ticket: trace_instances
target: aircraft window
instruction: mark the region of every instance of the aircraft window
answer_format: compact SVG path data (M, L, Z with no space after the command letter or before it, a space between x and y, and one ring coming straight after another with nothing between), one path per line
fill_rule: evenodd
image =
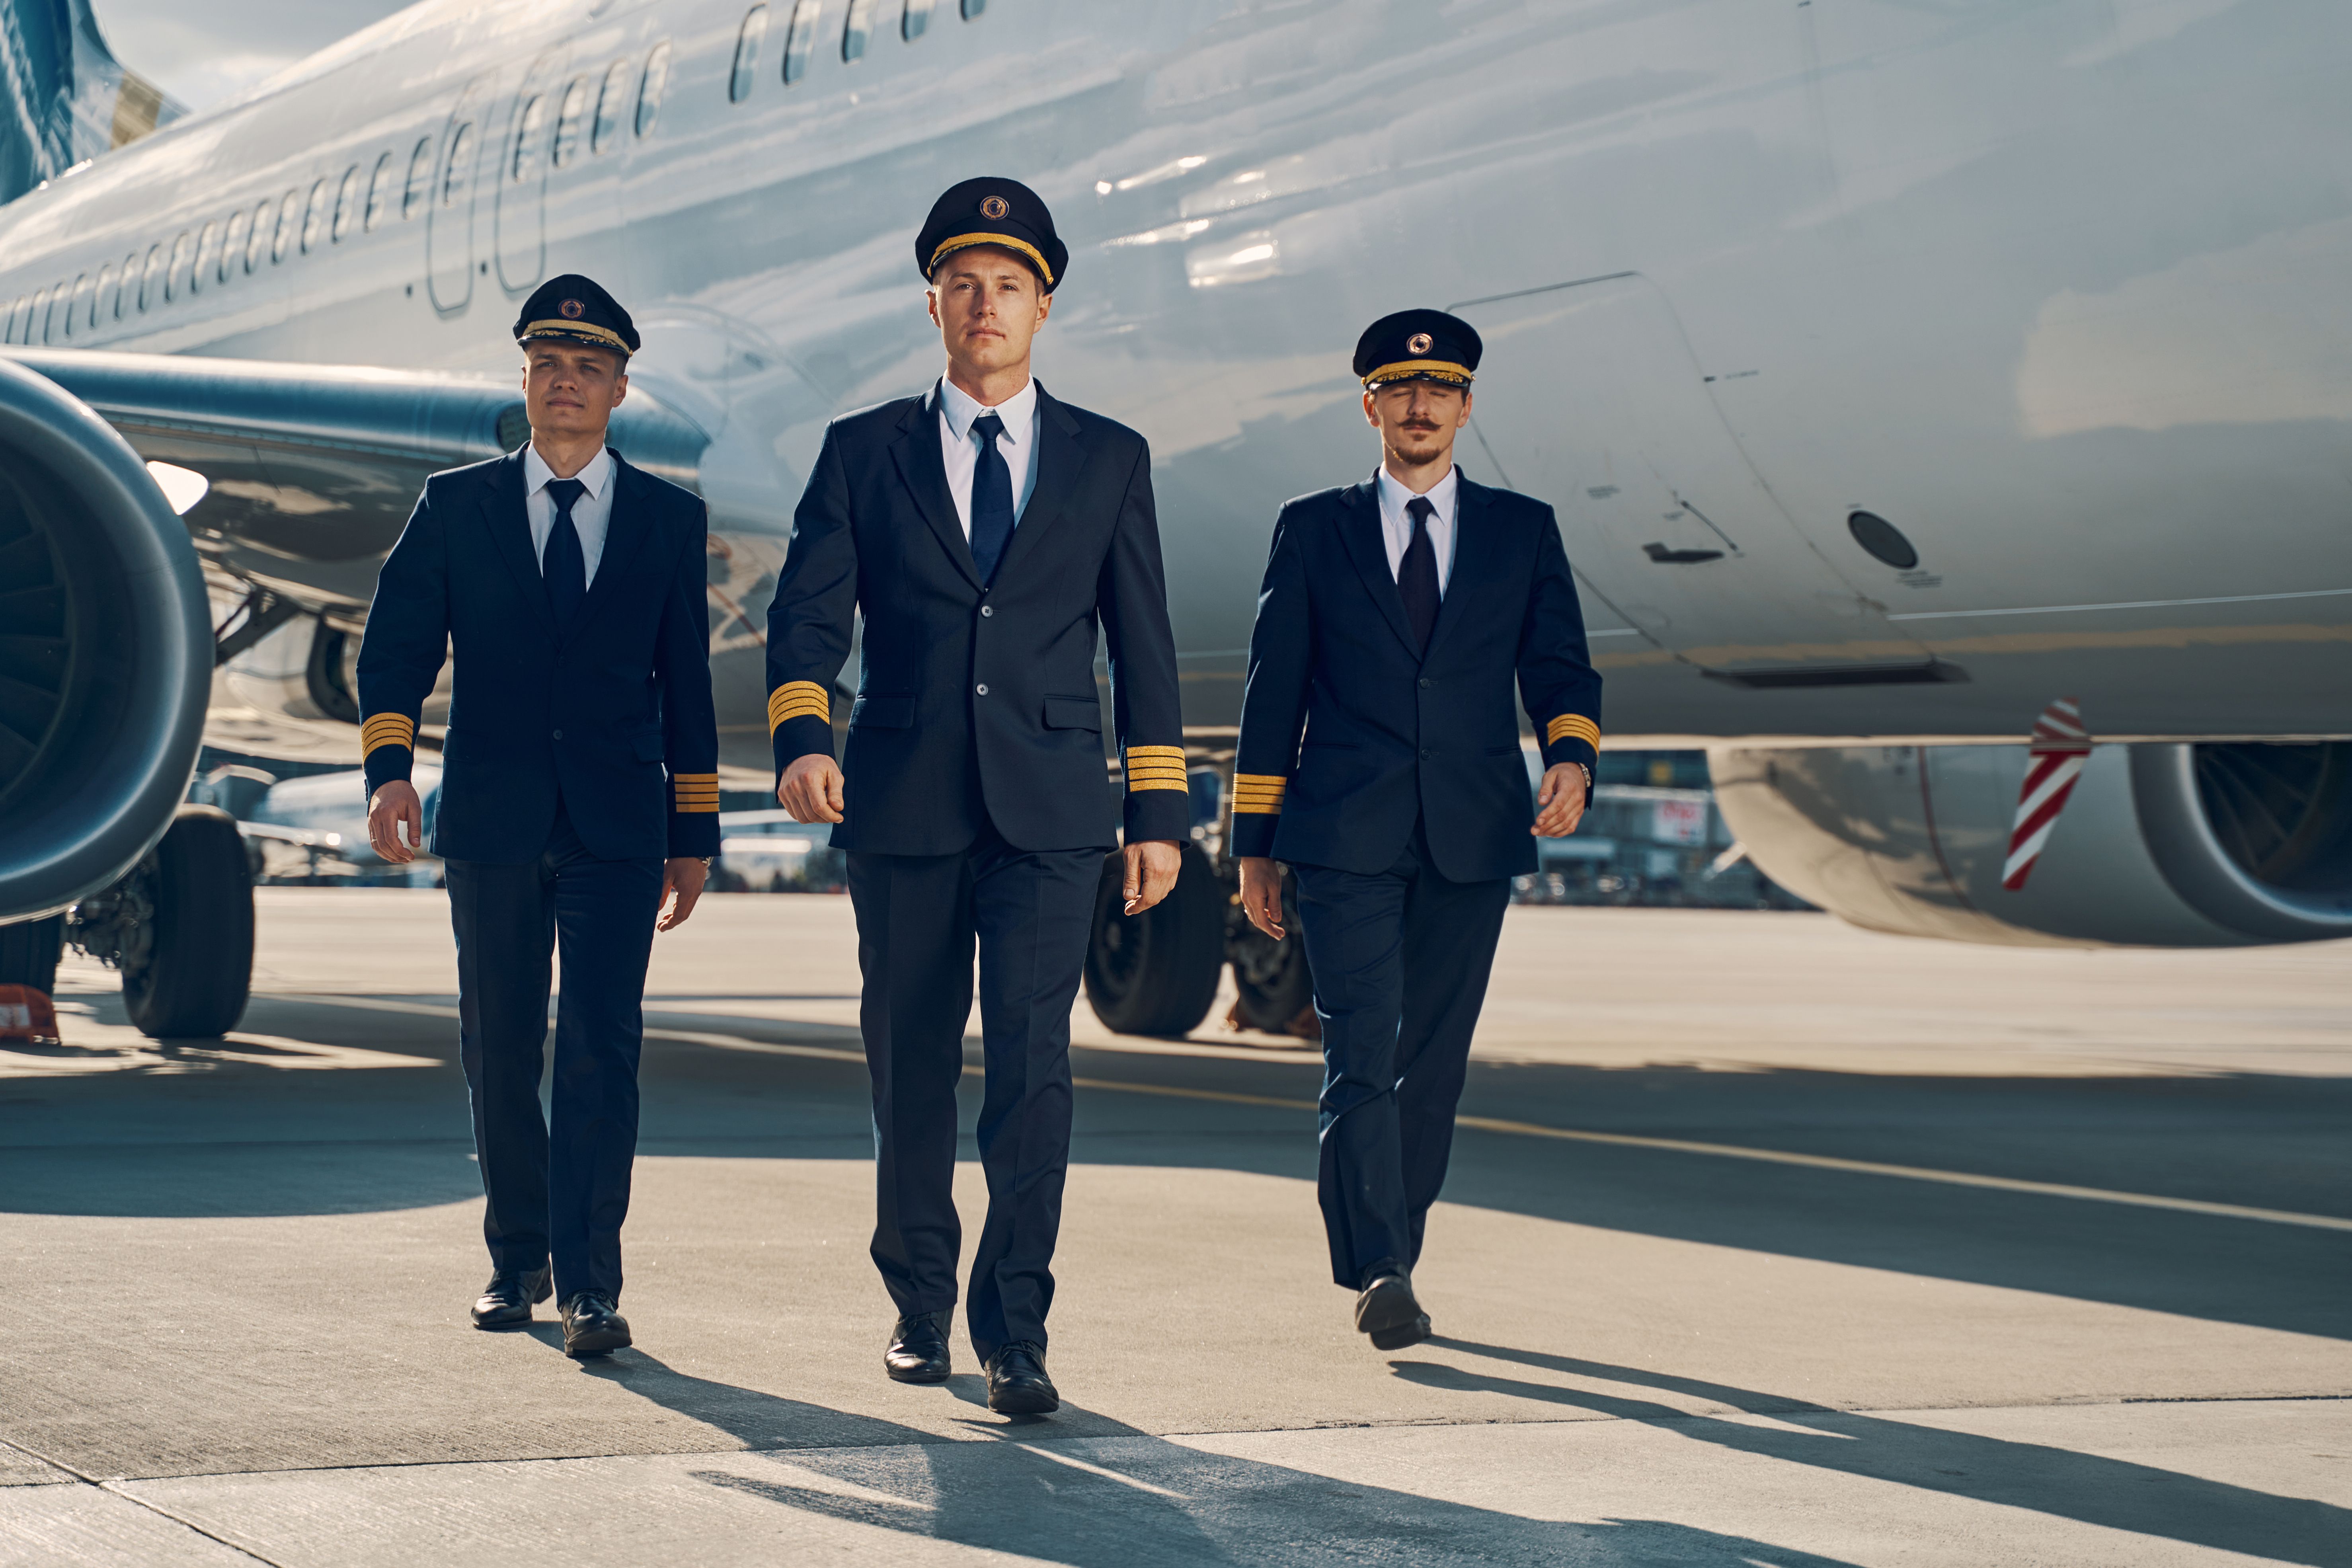
M366 231L373 231L382 219L390 202L392 184L393 153L386 152L380 155L370 178L363 226Z
M244 264L246 272L251 273L258 269L268 246L275 204L274 199L265 197L252 214L250 234L245 251Z
M751 7L741 25L730 84L730 102L740 102L748 96L753 83L759 53L768 24L768 5L761 4Z
M823 0L795 0L789 27L782 65L782 79L787 83L795 82L804 77L819 26Z
M318 247L324 237L329 219L331 202L330 181L320 177L311 187L303 216L299 237L300 248L306 255Z
M93 290L90 279L87 274L76 278L63 326L66 336L74 335L77 321L82 321L85 331L94 321L87 319L91 316L90 306L93 301Z
M649 55L637 101L635 119L635 133L640 137L647 135L655 126L669 74L671 45L666 40L656 46Z
M173 242L163 279L163 297L167 301L177 299L180 282L191 273L194 242L192 235L184 230Z
M870 29L871 15L877 0L849 0L842 46L842 55L845 61L854 61L865 54Z
M359 167L355 164L348 169L339 184L333 212L331 238L339 243L352 229L360 216L361 190Z
M119 293L115 289L115 265L110 261L100 268L92 299L89 324L95 331L104 320L119 313Z
M218 260L217 279L224 284L229 281L246 247L250 215L241 208L230 216Z
M164 253L162 246L158 244L149 247L144 263L137 302L139 310L145 312L158 297L163 268Z
M604 153L618 132L630 73L630 63L625 59L613 62L605 73L599 91L591 136L591 151L597 153Z
M279 201L270 253L272 263L281 262L292 248L299 211L299 192L289 190Z
M445 208L455 206L465 193L474 152L472 145L475 134L473 122L467 121L459 125L451 139L449 154L442 183L441 204Z
M0 316L0 342L14 343L16 340L16 320L23 303L23 300L19 299L6 305L5 316Z
M533 96L523 109L510 163L511 178L518 183L526 182L539 172L541 151L541 135L545 129L551 108L548 94Z
M587 78L573 79L565 89L553 142L553 162L559 167L568 165L579 153L589 101Z
M911 41L919 37L928 29L933 0L905 0L901 22L901 32L903 40Z
M961 0L961 16L963 20L969 21L976 18L982 15L986 7L986 0Z
M424 201L430 184L434 142L430 136L418 140L410 158L402 205L402 217L406 218L414 216Z
M134 250L124 261L120 277L120 286L114 297L113 314L117 320L123 319L133 308L135 300L134 280L139 274L141 259L140 254Z
M46 326L46 315L49 290L44 287L34 293L31 311L28 318L26 337L27 342L34 341L37 333Z
M188 280L191 293L200 290L205 274L212 269L218 251L222 226L218 219L207 222L202 230Z

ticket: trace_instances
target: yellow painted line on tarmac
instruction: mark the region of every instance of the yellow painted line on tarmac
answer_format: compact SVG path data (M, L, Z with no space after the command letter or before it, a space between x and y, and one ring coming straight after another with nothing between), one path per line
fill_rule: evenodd
M1671 1138L1559 1128L1498 1118L1457 1114L1457 1127L1507 1135L1707 1156L1931 1183L1952 1186L2057 1197L2340 1232L2352 1233L2352 1218L1944 1170ZM1081 1089L1313 1112L1314 1100L1080 1077L1072 1081ZM733 1036L647 1028L646 1037L739 1051L863 1062L861 1051L751 1040ZM284 999L455 1019L456 1007L370 997L285 993Z

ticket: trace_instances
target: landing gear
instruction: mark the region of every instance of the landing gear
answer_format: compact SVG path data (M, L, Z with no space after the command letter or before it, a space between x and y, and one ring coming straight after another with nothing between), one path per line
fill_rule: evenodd
M236 1026L247 1005L255 944L250 868L235 819L215 806L182 805L162 841L117 884L76 907L67 934L82 951L121 970L130 1021L144 1034L159 1038L218 1037Z
M1123 858L1116 852L1107 858L1097 897L1092 940L1085 970L1085 991L1098 1018L1117 1033L1150 1036L1184 1036L1206 1016L1215 996L1223 959L1224 889L1215 868L1197 845L1184 845L1177 884L1160 904L1132 918L1122 912Z

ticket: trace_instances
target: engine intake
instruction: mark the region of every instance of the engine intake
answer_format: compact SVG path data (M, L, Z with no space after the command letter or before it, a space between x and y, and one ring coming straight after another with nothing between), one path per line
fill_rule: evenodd
M88 406L37 374L0 359L0 921L54 911L116 880L163 837L185 790L201 742L214 647L201 571L186 533L133 449Z

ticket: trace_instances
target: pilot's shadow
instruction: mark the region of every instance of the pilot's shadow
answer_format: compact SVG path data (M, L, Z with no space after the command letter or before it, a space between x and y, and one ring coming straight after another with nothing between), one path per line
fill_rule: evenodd
M1832 1410L1808 1401L1638 1369L1441 1337L1431 1344L1559 1373L1696 1396L1801 1427L1753 1425L1685 1411L1662 1403L1421 1362L1391 1361L1396 1375L1428 1386L1495 1392L1665 1427L1693 1439L1764 1457L2257 1557L2324 1568L2352 1568L2352 1510L2079 1451L1953 1432L1903 1421Z

